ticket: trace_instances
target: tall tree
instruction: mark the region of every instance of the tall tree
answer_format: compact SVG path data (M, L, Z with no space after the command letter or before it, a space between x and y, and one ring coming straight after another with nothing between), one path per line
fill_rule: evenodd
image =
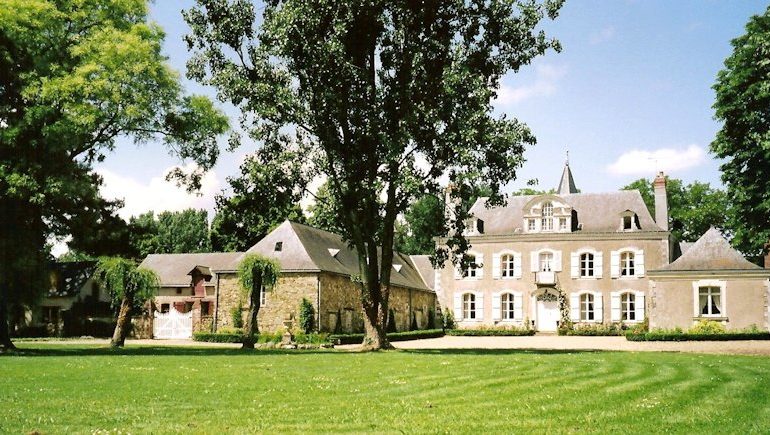
M106 290L110 294L113 306L118 307L118 314L115 331L111 340L111 347L123 347L131 326L132 313L142 310L146 302L153 297L160 284L159 277L151 270L138 267L135 261L115 257L103 257L98 260L95 278Z
M343 229L339 223L339 216L342 211L339 203L335 201L328 181L319 186L314 196L314 200L308 208L309 215L307 220L309 225L321 229L338 234L342 233Z
M731 204L729 211L730 226L733 232L732 243L745 254L754 256L762 253L765 246L770 240L770 63L766 61L770 56L770 7L762 14L751 17L746 26L746 34L732 40L733 52L725 61L725 68L719 72L714 87L716 98L714 105L715 118L723 124L710 147L712 152L725 162L721 165L722 176Z
M211 248L209 239L208 214L206 210L197 210L191 208L177 212L163 211L158 216L158 239L160 243L159 253L189 253L210 252Z
M545 16L555 18L563 1L495 0L481 2L447 1L405 2L334 0L307 1L295 0L265 2L260 21L255 6L247 0L222 1L198 0L197 6L182 13L193 31L185 38L194 54L188 64L188 77L217 87L220 99L232 101L244 114L245 128L262 146L259 151L267 162L291 153L307 168L307 176L326 175L334 198L341 206L338 218L344 237L358 255L365 330L364 348L373 349L388 347L384 326L387 318L396 217L412 202L425 194L443 195L438 181L446 174L460 203L445 247L435 259L439 263L468 249L461 232L466 217L462 204L471 195L473 186L482 182L493 185L491 206L503 202L498 187L514 178L523 160L524 146L536 142L528 127L512 118L492 116L492 104L504 73L516 71L558 44L538 28Z
M261 298L266 289L272 287L276 282L280 274L281 270L280 264L275 260L255 254L248 254L241 261L238 268L238 276L242 291L249 302L249 314L247 318L246 332L243 342L243 348L254 348L255 340L255 336L259 333L258 324L258 315L261 305Z
M397 251L407 254L421 254L432 255L436 249L436 243L434 238L445 233L445 215L444 201L433 195L425 195L410 205L403 214L404 220L403 224L397 223L396 235L394 244Z
M130 136L139 142L160 139L182 158L195 160L199 170L186 174L176 170L173 175L193 188L200 186L201 172L212 167L219 155L215 137L227 129L227 119L204 97L184 95L175 73L170 69L161 53L163 30L148 21L146 0L95 1L63 0L0 0L0 170L0 340L0 348L13 346L9 338L7 315L19 298L12 297L44 286L14 287L14 277L40 273L45 252L45 241L52 236L65 236L82 230L83 221L75 218L103 206L98 194L101 178L92 172L92 164L114 148L116 136Z
M304 222L304 216L299 204L305 186L296 183L297 178L302 178L300 165L296 164L297 159L288 154L275 159L266 159L265 155L258 153L247 158L240 168L241 176L228 178L232 194L228 196L224 194L216 196L216 213L212 222L211 235L212 248L216 251L245 251L262 238L271 230L286 219L298 222Z
M679 179L667 178L666 188L669 211L669 228L676 240L694 242L712 226L724 230L726 226L726 218L725 211L728 207L728 201L725 192L719 189L712 188L709 183L704 183L696 181L686 185ZM625 190L638 190L642 197L651 215L655 217L654 204L654 189L652 180L639 179L622 188Z

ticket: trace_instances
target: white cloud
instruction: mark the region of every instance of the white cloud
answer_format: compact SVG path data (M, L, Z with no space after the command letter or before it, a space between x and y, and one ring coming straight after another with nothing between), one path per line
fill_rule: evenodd
M97 172L102 176L104 181L100 191L102 196L106 199L123 199L125 203L124 207L119 210L119 215L124 219L149 211L159 212L166 211L178 211L188 208L206 209L212 212L214 205L214 196L222 189L214 171L207 172L202 179L201 190L197 193L188 193L184 187L177 187L175 183L166 181L166 173L177 167L169 167L161 175L150 179L137 181L136 179L104 169L98 169ZM195 169L194 164L189 164L181 168L187 172Z
M607 166L607 171L612 174L617 175L652 175L659 171L667 172L684 170L698 166L706 161L706 153L704 149L696 144L693 144L684 149L663 148L651 151L647 150L635 150L629 151L623 154L613 163Z
M515 87L509 86L504 83L501 84L495 104L498 106L506 106L515 104L527 99L535 97L546 97L552 95L556 92L558 82L563 78L566 73L566 67L546 64L542 64L535 67L535 81L529 84Z
M615 30L614 26L609 26L599 30L591 33L589 41L592 45L600 44L607 41L611 39L615 36Z

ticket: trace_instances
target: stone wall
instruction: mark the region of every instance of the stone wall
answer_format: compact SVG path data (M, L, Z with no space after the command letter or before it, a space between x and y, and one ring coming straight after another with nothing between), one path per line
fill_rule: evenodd
M267 290L264 304L260 309L258 317L258 324L260 331L279 332L284 330L284 321L289 318L292 322L292 329L296 331L298 327L298 316L299 306L303 297L307 299L317 308L317 287L318 279L316 273L284 273L279 278L275 286ZM219 303L217 319L217 329L228 328L233 328L232 315L233 309L241 305L244 325L247 321L248 313L248 302L244 297L236 275L232 273L219 275Z
M364 323L360 297L360 290L357 284L351 281L349 277L325 273L321 273L321 299L320 324L322 332L334 332L338 321L340 324L339 331L344 333L357 332L363 332ZM404 331L410 329L412 314L415 316L418 328L425 328L428 322L428 314L432 308L435 313L436 305L435 292L394 287L391 290L389 305L394 312L397 331Z

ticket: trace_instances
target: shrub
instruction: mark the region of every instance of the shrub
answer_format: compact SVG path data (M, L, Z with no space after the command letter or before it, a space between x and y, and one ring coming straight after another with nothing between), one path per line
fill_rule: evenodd
M443 328L446 330L451 330L456 328L456 324L453 315L451 311L447 310L444 315L443 318Z
M437 329L431 330L422 330L402 332L390 333L387 334L388 340L392 342L413 340L431 338L437 338L444 335L444 331ZM337 344L361 344L365 334L333 334L328 337L330 342Z
M426 329L435 329L435 312L433 308L429 308L428 311L428 317L427 322Z
M521 327L494 328L480 327L482 328L468 329L451 329L446 331L446 335L455 336L530 336L535 334L535 331L527 328Z
M626 339L630 341L720 341L743 340L770 340L770 332L730 332L715 334L702 334L653 331L654 332L640 333L627 332Z
M312 303L305 298L303 298L299 308L299 325L301 329L305 334L309 334L313 331L314 327L314 318L315 314L314 309Z
M727 332L725 326L721 323L708 320L700 320L688 330L688 333L693 334L722 334Z
M243 307L241 302L237 306L232 308L231 313L232 322L234 328L243 328L243 317L242 313Z
M619 336L624 334L625 325L618 323L612 323L608 325L602 324L579 324L569 329L565 328L563 329L559 328L559 335L576 336Z
M314 333L307 334L305 333L299 333L295 335L294 340L297 344L322 344L330 342L329 338L329 334L323 333L316 334Z
M389 333L393 333L397 332L397 330L395 320L395 313L393 309L389 309L388 314L388 318L386 326L386 332Z
M242 343L244 336L241 331L233 331L229 332L218 332L214 333L208 332L193 332L193 340L203 342L228 343Z
M273 333L269 332L261 332L258 336L255 343L277 343L281 342L282 338L282 333L274 332Z

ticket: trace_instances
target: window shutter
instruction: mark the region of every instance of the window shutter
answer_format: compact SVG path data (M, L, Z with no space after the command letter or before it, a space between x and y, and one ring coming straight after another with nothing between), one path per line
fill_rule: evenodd
M635 256L635 275L641 277L645 276L644 254L644 250L637 250Z
M479 292L477 293L476 294L476 319L480 321L484 321L484 294L480 292Z
M501 319L501 293L494 293L492 296L492 319L496 321Z
M595 314L594 318L597 323L603 323L603 294L600 292L594 292L594 304Z
M694 317L698 317L700 316L699 295L699 287L694 282L693 284L693 315Z
M476 257L476 266L477 264L476 277L479 279L483 278L484 272L484 261L483 254L478 254Z
M620 275L620 255L619 251L611 251L611 278L618 278Z
M500 263L501 255L498 253L494 253L492 257L493 265L493 279L500 279L501 275L501 261Z
M454 293L454 316L457 321L462 320L462 295L458 293Z
M620 303L621 305L620 296L620 292L611 292L611 321L616 322L620 321L621 316L620 309Z
M644 320L645 314L645 296L644 292L635 292L635 299L636 297L635 306L635 310L636 320L640 322Z
M523 298L521 294L519 293L515 293L514 296L514 319L517 320L522 320L523 318Z
M514 278L521 278L522 276L522 257L521 253L514 253Z
M579 257L578 253L572 251L571 256L570 264L571 268L571 277L574 278L579 278Z
M595 252L594 255L594 277L596 278L600 278L602 277L603 269L603 256L602 252Z
M538 252L532 251L534 252L531 252L530 268L531 272L536 272L539 270L538 257Z
M580 318L579 294L570 294L570 319L574 322L579 322Z
M561 251L555 251L554 254L554 260L553 269L556 273L562 271L562 255Z

